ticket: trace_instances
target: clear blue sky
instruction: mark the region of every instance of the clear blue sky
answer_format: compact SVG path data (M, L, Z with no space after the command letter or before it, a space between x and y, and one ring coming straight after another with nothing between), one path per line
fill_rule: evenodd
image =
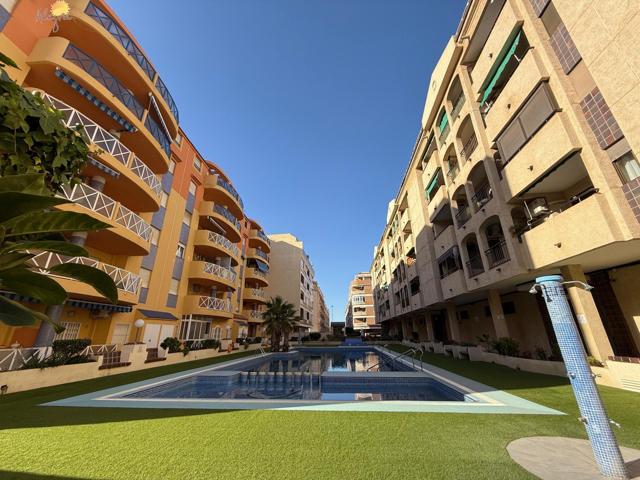
M243 199L248 215L258 220L268 233L290 232L302 239L313 263L328 306L334 305L334 321L343 321L348 283L356 272L369 270L373 249L384 227L387 202L395 196L417 135L430 73L458 22L465 0L432 1L416 0L110 0L110 4L141 43L173 95L180 112L181 126L205 157L219 164L231 177Z

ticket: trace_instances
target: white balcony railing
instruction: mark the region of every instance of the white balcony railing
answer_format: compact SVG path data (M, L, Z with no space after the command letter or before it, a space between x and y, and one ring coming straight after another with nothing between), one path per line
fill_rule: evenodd
M63 186L59 196L65 198L90 210L104 216L109 219L113 219L119 224L130 230L148 242L151 234L151 226L138 215L101 192L88 185L80 183L72 186L68 185Z
M266 279L266 277L267 277L265 273L256 268L254 268L251 273L252 275L253 276Z
M227 299L222 299L214 297L202 296L198 296L198 307L218 311L231 312L231 302Z
M63 123L67 126L72 128L81 125L88 140L104 151L108 153L121 163L126 166L137 176L151 188L158 199L161 195L162 187L160 179L148 166L132 153L130 149L123 144L113 135L95 122L72 107L52 96L39 90L38 92L46 102L61 112L63 116Z
M51 347L29 347L25 348L20 348L0 349L0 372L4 371L17 370L30 361L35 359L42 360L48 357L51 353Z
M262 319L263 317L263 312L261 311L254 310L250 311L250 316L251 318Z
M235 282L236 278L236 273L232 270L216 264L207 262L204 265L204 272L222 278L231 282Z
M139 291L141 280L139 276L128 271L87 257L70 257L48 252L42 252L37 254L29 260L33 267L42 273L50 273L49 270L54 266L65 263L73 263L91 266L103 271L113 279L118 289L125 291L125 292L137 295ZM64 278L64 276L52 274L52 275Z
M239 251L238 247L225 237L217 233L210 231L208 235L208 239L212 242L217 244L228 250L235 256L239 256Z
M253 249L253 253L258 257L263 259L267 262L269 262L269 258L268 254L256 248L257 249Z
M256 288L252 288L250 291L251 295L255 297L265 298L265 291L262 289Z

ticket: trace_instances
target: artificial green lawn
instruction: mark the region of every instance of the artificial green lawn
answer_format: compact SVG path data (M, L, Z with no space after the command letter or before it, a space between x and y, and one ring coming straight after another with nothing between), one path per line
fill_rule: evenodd
M200 411L51 407L38 407L41 403L227 360L234 357L218 358L124 374L0 397L0 479L180 479L368 479L516 479L533 477L510 460L505 448L512 439L535 435L585 436L569 386L563 378L530 374L490 364L465 362L430 353L424 361L564 412L567 416L495 415L423 413L376 413L265 411ZM611 388L601 388L602 394L611 417L624 426L617 434L622 445L640 448L640 395Z

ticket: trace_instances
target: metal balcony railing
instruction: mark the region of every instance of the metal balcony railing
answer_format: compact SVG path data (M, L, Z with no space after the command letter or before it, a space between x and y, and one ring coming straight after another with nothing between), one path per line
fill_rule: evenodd
M457 176L459 172L459 167L457 163L452 163L454 164L450 164L449 169L446 174L450 181L453 182Z
M222 299L214 297L204 296L198 296L198 307L211 310L227 312L231 312L231 302L227 299Z
M229 210L218 204L214 204L214 211L219 214L226 218L229 221L235 226L237 230L240 230L241 228L240 222L238 220Z
M145 240L149 241L151 233L151 228L149 224L136 214L111 198L88 185L80 183L72 186L68 185L63 186L59 196L82 206L109 219L113 219L119 224L132 231Z
M465 98L464 93L461 92L457 99L454 102L453 108L451 112L451 116L453 122L456 120L465 102Z
M121 82L94 59L85 53L73 44L69 44L62 57L66 59L78 66L100 83L125 105L138 119L142 118L144 111L143 106L139 103L131 92Z
M145 126L152 136L156 139L163 149L168 156L170 155L170 151L171 141L167 136L164 129L160 127L156 121L148 114L145 120Z
M118 289L133 294L138 294L141 282L141 277L128 271L87 257L70 257L49 252L42 252L37 254L32 258L29 261L33 267L42 273L49 273L49 270L56 265L67 263L83 264L97 268L108 274L114 281ZM64 277L59 275L51 274L54 276Z
M56 98L42 91L37 91L44 101L61 112L63 116L63 123L67 126L72 128L81 125L83 128L83 132L87 140L112 156L118 161L129 168L132 172L148 185L158 198L161 196L162 185L160 179L148 166L137 157L123 144L113 135L94 121L77 110Z
M439 136L439 141L440 145L442 145L446 142L448 135L450 131L450 125L448 122L440 133Z
M261 250L257 249L253 249L253 252L256 256L261 258L268 262L269 261L269 257L268 254L267 254Z
M243 203L238 192L236 190L232 185L219 176L217 178L217 185L220 186L232 195L240 205L243 209L244 208Z
M506 243L506 240L503 239L485 251L485 253L489 261L490 268L493 268L510 260L510 258Z
M85 13L99 23L121 44L128 54L132 56L148 77L152 82L156 76L156 71L149 61L131 38L110 15L105 12L92 2L90 2L85 9ZM159 75L156 80L156 87L161 95L167 103L176 120L179 121L179 115L177 107L170 93Z
M468 205L465 205L461 207L458 207L458 210L455 215L457 228L461 228L471 217L471 215L470 210Z
M481 258L477 256L472 257L466 262L468 278L472 278L484 272L484 267Z
M238 247L225 237L217 233L209 231L208 235L208 239L212 242L217 244L228 250L235 256L239 256L239 251Z
M263 298L265 297L265 291L262 289L254 288L250 291L252 296Z
M250 313L250 317L253 318L262 319L263 312L261 311L252 310Z
M227 280L231 282L235 282L236 277L236 273L232 270L217 264L205 262L204 267L204 272L217 277Z
M464 159L468 160L473 153L476 149L478 145L478 141L476 136L473 133L470 138L465 142L462 149L460 153Z
M488 182L486 182L476 189L474 194L471 200L473 205L475 206L476 211L480 210L483 206L491 200L493 196L492 191Z
M257 277L266 279L267 275L263 272L256 268L253 268L251 271L252 275Z
M257 232L258 237L262 239L264 241L269 245L271 244L270 240L267 236L262 230L258 230L258 234Z

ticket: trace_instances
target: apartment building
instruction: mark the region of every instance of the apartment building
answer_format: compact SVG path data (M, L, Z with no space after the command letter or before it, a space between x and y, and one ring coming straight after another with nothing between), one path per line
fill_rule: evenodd
M267 298L279 296L294 305L295 309L299 314L300 320L298 334L303 335L309 333L313 325L315 291L314 287L315 277L311 260L305 251L303 242L290 233L272 234L268 236L271 242L271 251L272 265L270 270L269 285L266 289Z
M313 284L314 299L313 304L312 323L310 331L312 332L325 333L329 333L331 329L330 324L330 314L325 301L323 293L317 281L314 279Z
M471 0L467 4L457 32L446 46L430 78L421 127L397 195L389 204L386 226L375 249L371 268L377 317L384 331L407 339L468 342L477 342L480 335L515 338L522 352L551 352L556 340L540 296L528 293L536 276L561 272L566 281L586 282L594 287L590 292L577 283L565 285L588 353L603 362L625 361L640 354L640 307L637 280L640 276L640 127L636 107L640 94L637 35L627 20L638 17L640 6L637 2L573 2L566 0Z
M372 277L370 272L361 272L356 274L349 285L348 296L348 300L345 317L345 325L364 334L377 333L380 331L380 324L376 322L375 308L373 296L372 281Z
M140 45L105 2L100 0L71 0L69 18L58 21L56 29L51 21L39 21L51 2L36 0L20 0L0 3L0 50L17 62L21 70L9 69L9 73L24 87L38 93L49 104L61 111L67 126L82 125L91 146L91 158L82 173L82 183L64 189L61 195L74 202L62 208L91 215L112 225L109 229L71 237L73 242L86 246L91 258L71 258L44 252L34 257L34 267L44 272L56 263L71 262L95 265L111 276L118 286L119 300L115 306L90 287L70 279L56 278L69 293L67 304L46 308L47 314L67 328L57 337L47 324L26 328L13 328L0 323L0 346L50 345L54 338L90 338L96 344L120 345L134 341L144 341L152 352L167 336L196 341L211 338L226 340L261 333L261 308L266 302L262 288L268 284L270 242L259 224L246 216L242 199L219 165L206 161L179 126L179 113L171 94ZM141 329L134 326L135 320L145 321Z

